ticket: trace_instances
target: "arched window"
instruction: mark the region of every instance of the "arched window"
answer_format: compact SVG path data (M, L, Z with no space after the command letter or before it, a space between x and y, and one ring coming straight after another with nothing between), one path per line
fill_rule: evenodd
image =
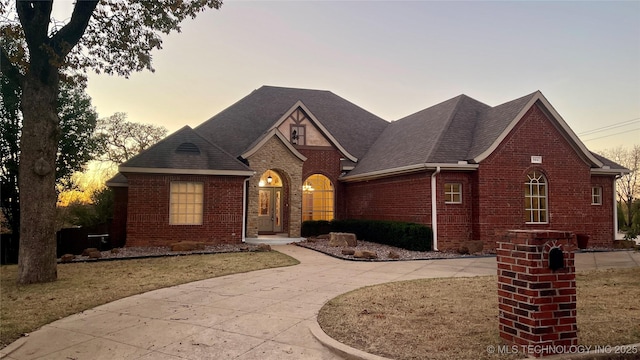
M308 177L303 184L302 213L303 221L312 220L332 220L334 217L334 188L331 182L325 175L316 174Z
M533 171L527 174L527 182L525 182L525 223L548 223L548 213L547 190L547 181L544 175L538 171Z

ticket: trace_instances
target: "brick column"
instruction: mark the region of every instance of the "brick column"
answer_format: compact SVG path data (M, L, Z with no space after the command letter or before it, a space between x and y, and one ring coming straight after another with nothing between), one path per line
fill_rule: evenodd
M500 336L507 344L520 346L520 352L527 352L535 357L568 352L569 347L578 345L576 315L576 290L574 256L575 244L574 233L561 231L535 231L511 230L505 235L502 241L498 241L497 258L499 314L499 324ZM558 256L561 250L562 256L559 262L552 261L557 269L551 269L549 258Z

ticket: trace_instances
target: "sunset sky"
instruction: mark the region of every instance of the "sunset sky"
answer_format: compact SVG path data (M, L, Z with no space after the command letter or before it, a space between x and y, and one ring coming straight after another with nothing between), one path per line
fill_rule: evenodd
M615 2L569 1L556 2L522 1L485 2L381 1L228 1L218 11L211 10L183 23L183 32L164 37L164 49L154 53L155 73L146 72L133 74L130 79L90 74L88 91L101 117L124 111L132 121L163 125L172 132L186 125L196 126L263 85L329 90L387 120L398 119L461 94L493 106L540 90L591 150L597 150L640 143L640 1Z

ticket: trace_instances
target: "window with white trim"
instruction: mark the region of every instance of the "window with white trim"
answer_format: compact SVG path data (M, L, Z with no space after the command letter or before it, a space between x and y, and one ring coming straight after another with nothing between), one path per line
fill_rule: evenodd
M527 180L524 185L525 187L525 222L533 224L544 224L548 223L548 213L547 190L547 181L544 175L538 171L533 171L527 174Z
M170 183L170 225L201 225L203 222L203 182L193 182L175 181Z
M445 192L445 204L458 204L462 203L462 184L458 183L446 183L444 188Z
M598 186L593 186L592 189L592 193L591 198L592 200L591 204L594 205L601 205L602 203L602 187Z

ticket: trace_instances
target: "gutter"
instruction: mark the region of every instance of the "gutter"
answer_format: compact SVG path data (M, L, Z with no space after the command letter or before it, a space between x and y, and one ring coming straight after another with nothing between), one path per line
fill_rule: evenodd
M436 185L437 187L436 176L440 173L441 169L438 165L435 172L431 176L431 204L432 222L433 244L433 251L438 251L437 223L437 202L436 200L437 192Z
M340 178L341 181L348 182L366 181L371 180L398 175L420 172L425 170L441 168L442 170L463 171L474 171L478 169L479 164L470 164L466 162L459 162L458 164L448 163L423 163L405 166L389 169L379 170L361 174L353 175L347 175Z

